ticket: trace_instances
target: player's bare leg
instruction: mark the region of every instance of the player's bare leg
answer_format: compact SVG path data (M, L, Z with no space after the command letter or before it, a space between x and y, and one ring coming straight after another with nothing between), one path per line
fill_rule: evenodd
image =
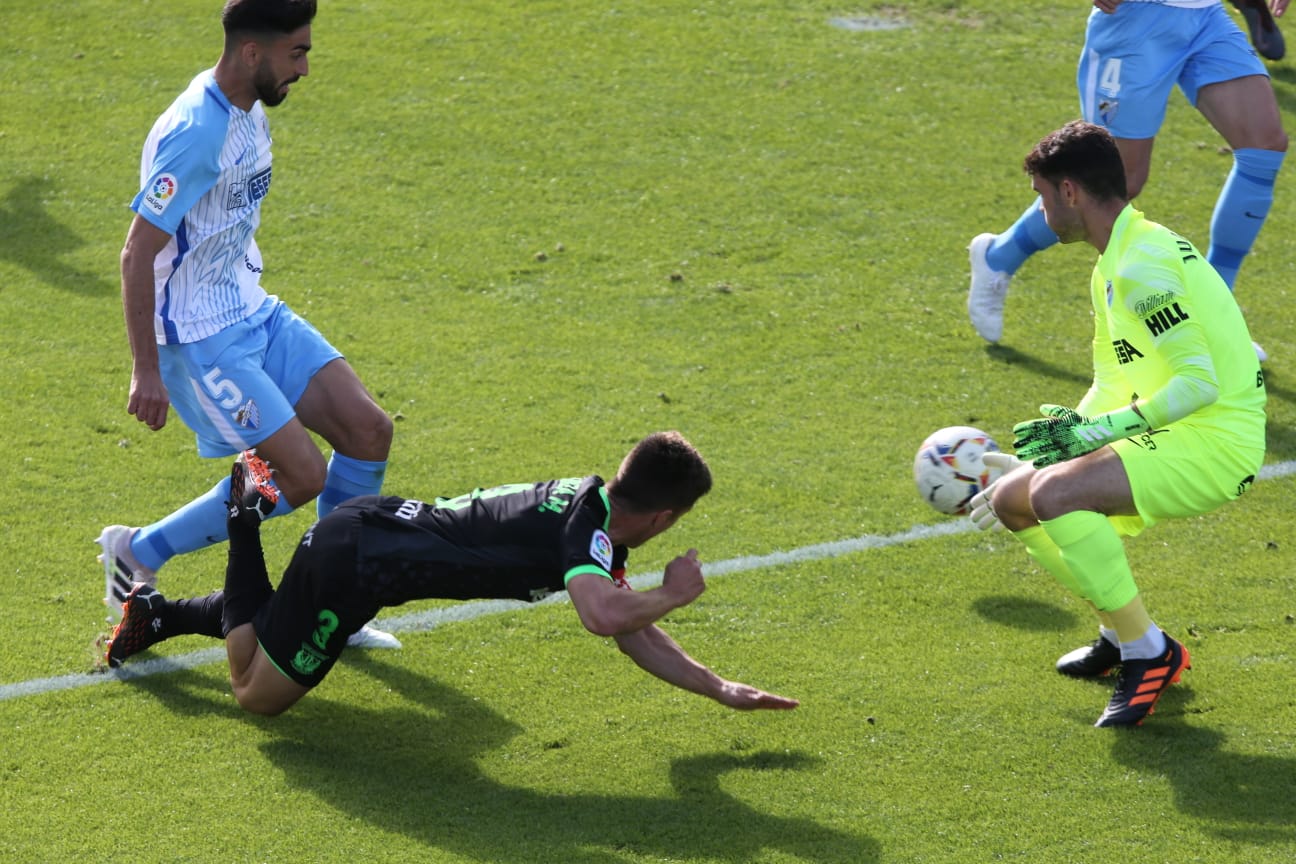
M372 461L387 460L393 436L393 421L373 399L349 364L340 358L325 365L312 379L305 392L294 408L304 426L320 435L338 452L356 459Z
M240 706L250 713L272 716L278 715L297 702L309 689L287 678L273 665L261 650L251 623L245 623L226 634L226 644L229 663L231 688Z

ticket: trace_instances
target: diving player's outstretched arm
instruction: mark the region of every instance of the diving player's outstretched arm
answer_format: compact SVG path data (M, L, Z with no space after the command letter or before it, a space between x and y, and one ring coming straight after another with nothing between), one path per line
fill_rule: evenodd
M647 672L677 687L709 697L730 707L742 710L796 708L799 701L766 692L739 682L727 681L691 657L668 635L654 623L671 610L688 604L706 589L695 549L667 564L662 586L646 591L623 590L607 578L587 573L573 577L568 584L569 595L583 623L591 632L615 638L621 651Z
M682 689L709 697L729 707L741 710L772 709L792 709L799 705L798 700L773 694L740 682L725 680L687 654L676 642L654 623L636 632L615 636L619 648L644 670L657 677Z

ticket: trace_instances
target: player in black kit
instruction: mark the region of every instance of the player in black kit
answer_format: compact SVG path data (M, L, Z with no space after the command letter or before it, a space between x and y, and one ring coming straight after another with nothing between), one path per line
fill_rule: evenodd
M365 496L347 501L311 527L300 542L276 590L270 586L260 542L260 520L273 509L276 496L268 465L249 451L232 467L228 562L224 589L202 598L170 602L147 583L135 583L125 601L123 617L107 644L106 657L111 667L165 638L196 633L225 638L233 693L245 711L271 716L284 712L324 678L342 652L348 638L382 608L418 599L514 598L531 602L565 589L583 625L594 634L611 637L638 666L669 683L739 709L791 709L799 702L721 678L691 657L653 622L699 597L705 586L695 549L669 562L659 588L633 591L624 577L627 552L670 528L711 486L710 470L697 450L676 432L660 432L643 439L628 454L610 483L594 476L495 487L430 502L386 496Z

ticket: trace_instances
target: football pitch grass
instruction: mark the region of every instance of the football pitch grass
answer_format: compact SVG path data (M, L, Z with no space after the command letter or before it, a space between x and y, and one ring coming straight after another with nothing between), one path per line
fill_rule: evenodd
M674 530L631 555L630 570L650 586L673 554L699 548L710 588L662 624L688 651L723 675L801 699L796 712L739 714L651 679L581 625L562 599L532 607L424 602L383 612L405 641L400 652L349 652L320 689L279 719L247 717L233 703L218 642L176 639L111 674L96 668L95 640L105 629L94 537L105 523L148 523L211 485L228 465L200 459L178 419L152 434L123 412L130 372L116 274L143 138L156 115L219 50L218 2L133 3L44 3L7 17L0 45L0 343L8 450L0 531L0 861L861 862L1290 861L1296 849L1296 537L1292 528L1296 409L1291 284L1296 271L1296 196L1284 169L1269 222L1239 280L1238 296L1256 338L1271 352L1267 472L1242 499L1205 517L1157 526L1126 546L1154 618L1193 652L1193 667L1139 730L1093 730L1111 684L1069 681L1051 671L1054 658L1093 637L1092 618L1003 534L981 534L929 510L911 488L910 457L928 431L966 422L1003 439L1042 402L1076 402L1089 380L1088 247L1055 248L1028 264L1015 280L1002 345L982 344L964 316L968 239L1006 226L1030 200L1019 162L1036 138L1075 115L1073 71L1088 5L1043 2L866 4L703 2L625 5L488 2L321 4L308 76L270 116L277 167L258 237L268 267L263 280L342 349L397 424L387 489L415 497L457 494L475 486L613 470L629 444L653 429L680 428L712 462L717 487ZM1140 208L1204 246L1214 197L1229 165L1212 130L1175 94ZM204 594L221 582L220 547L176 559L160 575L167 595ZM310 507L266 527L268 566L277 575L314 513ZM1270 66L1289 130L1296 129L1296 78L1287 62Z

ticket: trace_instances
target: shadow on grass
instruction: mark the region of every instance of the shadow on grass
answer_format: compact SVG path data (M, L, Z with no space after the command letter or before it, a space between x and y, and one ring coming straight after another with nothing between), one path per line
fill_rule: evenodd
M996 343L986 345L984 350L991 359L1006 365L1019 365L1033 373L1060 381L1075 383L1086 387L1092 383L1092 369L1087 366L1078 372L1074 369L1062 367L1005 345Z
M1027 598L1004 595L991 595L979 598L972 605L972 609L985 620L1008 627L1036 632L1062 632L1078 624L1076 614L1057 605Z
M43 283L53 287L85 294L111 294L118 290L117 285L104 279L100 274L83 272L62 261L60 257L84 245L84 241L74 232L51 217L44 207L42 200L51 184L46 180L34 177L19 179L0 201L0 258L27 270Z
M286 714L265 724L278 737L259 746L290 784L308 791L329 805L385 831L398 832L430 847L484 862L563 861L578 864L612 864L633 855L665 860L698 859L735 862L755 861L768 848L809 862L875 862L881 857L877 841L826 828L810 820L767 815L723 791L720 775L737 770L769 772L769 783L787 783L785 772L813 767L818 760L800 753L709 754L672 761L669 771L675 797L548 791L505 785L483 774L475 759L523 732L523 728L452 688L379 660L366 658L355 664L421 707L378 710L308 698ZM567 746L565 741L537 745L536 763L544 761L544 751ZM636 779L625 777L623 787L632 791Z
M174 714L198 718L214 715L228 716L242 712L234 697L227 677L210 678L206 675L190 674L157 674L124 681L122 685L147 692ZM219 668L222 676L226 674L227 667L222 664Z
M1245 844L1296 849L1296 796L1292 795L1296 776L1296 759L1230 752L1225 749L1226 736L1216 730L1191 726L1175 714L1175 703L1190 699L1192 694L1171 689L1162 699L1157 714L1136 730L1114 730L1113 757L1135 772L1162 774L1174 788L1176 809L1202 822L1220 836Z
M1296 429L1292 429L1289 425L1275 422L1271 417L1266 428L1266 451L1271 456L1277 456L1284 460L1296 459ZM1270 402L1281 400L1291 405L1296 404L1296 392L1289 388L1283 386L1277 374L1268 369L1265 374L1266 391Z

